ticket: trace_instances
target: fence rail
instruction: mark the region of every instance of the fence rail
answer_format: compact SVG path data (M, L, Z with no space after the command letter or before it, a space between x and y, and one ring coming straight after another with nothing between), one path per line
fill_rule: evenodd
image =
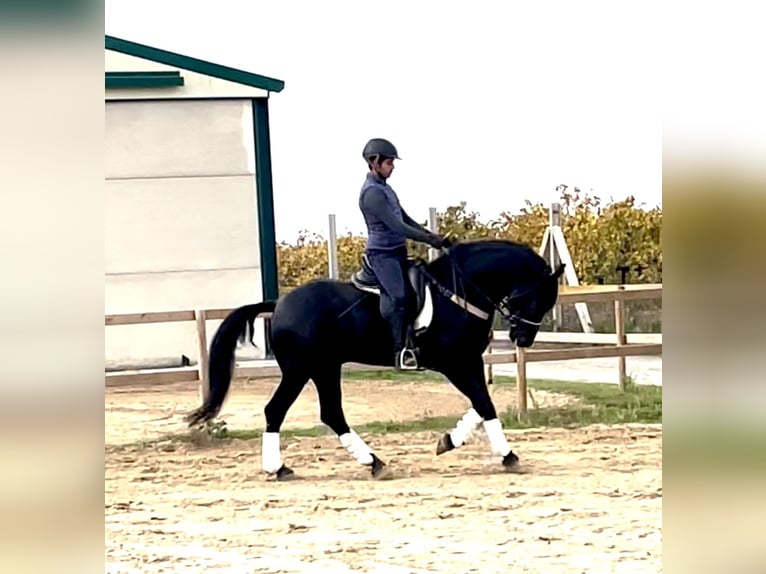
M627 285L561 286L557 304L570 304L584 302L615 302L615 332L608 334L543 332L538 334L538 341L566 343L584 343L592 345L587 347L556 349L529 349L517 348L511 351L495 350L499 345L492 344L484 356L488 379L492 380L492 366L501 363L517 363L518 410L521 417L527 413L527 388L526 363L609 357L617 359L618 383L624 386L626 379L625 357L632 356L662 355L661 335L628 335L625 331L624 301L658 298L662 297L662 284L632 284ZM195 367L149 369L134 371L114 371L105 373L105 386L121 386L133 384L155 384L182 382L200 382L200 394L206 397L209 384L207 375L208 355L206 321L211 320L223 320L233 309L218 308L105 315L105 325L109 326L192 321L196 322L198 361ZM277 376L281 371L272 361L249 361L262 364L249 366L239 363L235 369L234 376L263 377ZM357 369L370 367L351 363L347 368ZM269 320L271 313L261 313L258 318ZM633 343L628 342L629 338L639 341Z

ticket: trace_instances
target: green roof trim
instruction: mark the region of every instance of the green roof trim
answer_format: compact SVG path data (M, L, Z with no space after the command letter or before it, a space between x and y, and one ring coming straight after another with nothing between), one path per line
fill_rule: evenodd
M171 66L213 77L273 92L280 92L284 87L284 81L225 66L126 40L105 34L105 49Z
M159 88L184 86L184 80L179 71L145 71L143 72L105 72L105 86L107 89L112 88Z

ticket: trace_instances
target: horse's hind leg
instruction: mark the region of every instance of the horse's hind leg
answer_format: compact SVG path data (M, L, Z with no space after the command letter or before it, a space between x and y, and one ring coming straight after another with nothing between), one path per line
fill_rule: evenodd
M333 365L317 371L312 377L316 387L320 405L320 418L338 437L341 444L354 458L358 463L370 467L372 477L378 480L391 477L389 467L374 454L370 448L347 423L342 406L341 371L340 366Z
M288 370L283 372L281 380L271 398L264 408L266 427L262 437L262 467L265 472L279 480L289 479L295 473L283 463L280 450L280 429L287 412L300 394L308 379L307 375Z

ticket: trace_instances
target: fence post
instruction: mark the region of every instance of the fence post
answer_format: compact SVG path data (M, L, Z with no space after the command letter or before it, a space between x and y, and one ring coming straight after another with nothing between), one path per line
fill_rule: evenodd
M196 327L196 333L198 357L198 376L200 384L200 397L203 402L206 400L209 394L208 362L208 353L206 337L206 310L196 309L194 312Z
M329 278L334 279L338 279L339 275L338 267L337 250L336 221L335 214L329 214L329 221L328 252L328 264Z
M525 420L527 416L527 388L526 365L526 352L524 348L516 346L517 378L518 415L518 420L521 422Z
M493 363L485 364L485 381L487 385L493 385ZM494 338L494 326L491 326L489 336L489 342L486 353L490 356L492 353L492 342Z
M615 320L615 330L617 339L616 343L618 347L627 345L625 323L625 316L624 301L621 296L620 292L624 292L625 286L621 284L617 286L618 292L615 296L614 306ZM619 384L621 389L625 390L627 381L626 360L625 355L618 357L618 368Z
M438 233L437 211L435 207L429 207L429 215L428 228L432 233ZM436 249L429 247L428 254L428 260L432 261L436 258L438 254Z

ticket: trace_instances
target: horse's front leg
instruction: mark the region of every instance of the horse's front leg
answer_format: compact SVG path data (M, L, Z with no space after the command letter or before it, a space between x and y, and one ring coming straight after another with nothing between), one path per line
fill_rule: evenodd
M457 423L455 427L441 437L437 445L437 456L463 445L475 430L482 426L488 438L492 452L502 457L502 464L506 469L515 470L518 466L519 458L512 450L503 431L502 424L497 414L486 384L482 360L480 356L478 360L467 361L460 365L444 370L444 373L454 386L468 398L472 406L461 418Z

